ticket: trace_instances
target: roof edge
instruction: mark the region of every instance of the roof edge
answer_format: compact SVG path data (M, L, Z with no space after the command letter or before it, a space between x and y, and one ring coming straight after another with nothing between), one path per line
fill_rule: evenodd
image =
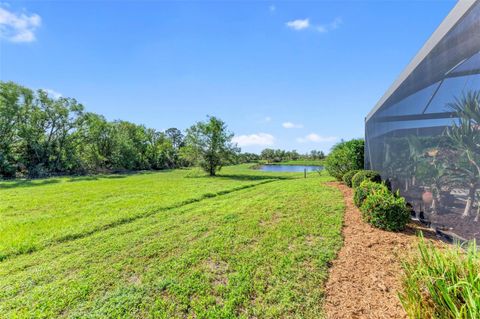
M478 0L459 0L452 10L449 13L419 51L393 83L376 104L372 110L368 114L365 119L367 122L372 116L387 100L400 86L417 67L444 37L456 24L469 10Z

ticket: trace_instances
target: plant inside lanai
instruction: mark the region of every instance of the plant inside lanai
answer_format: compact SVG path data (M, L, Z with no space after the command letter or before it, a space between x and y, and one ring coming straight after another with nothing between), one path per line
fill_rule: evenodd
M453 122L452 126L448 128L446 132L451 142L452 148L458 151L460 157L458 163L455 168L457 179L462 182L468 189L467 199L464 211L461 217L466 217L470 215L476 199L477 192L480 187L480 91L471 91L462 95L462 98L456 98L454 102L448 104L448 107L456 114L457 120Z

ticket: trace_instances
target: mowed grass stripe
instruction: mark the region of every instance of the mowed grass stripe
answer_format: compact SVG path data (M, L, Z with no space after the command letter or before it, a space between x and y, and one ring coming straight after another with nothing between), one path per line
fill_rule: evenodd
M129 223L141 218L145 218L157 213L164 212L187 205L201 201L205 199L220 196L245 189L251 188L259 185L276 181L275 178L271 180L262 181L255 184L249 184L231 189L223 190L216 193L207 193L200 196L200 197L189 199L167 207L163 207L144 212L137 215L118 219L110 223L91 228L90 230L77 233L68 234L62 237L52 239L43 243L43 245L30 246L28 250L24 249L6 254L0 255L0 262L10 257L12 257L27 253L31 253L52 245L61 243L86 237L101 231L124 224Z
M281 317L318 318L322 315L323 285L327 272L327 265L341 245L341 230L343 202L340 192L322 184L327 178L317 178L284 180L270 183L209 199L169 211L169 214L158 214L94 234L88 237L50 247L41 251L7 260L0 264L0 314L22 318L48 317L97 318L109 317L203 318L277 318Z
M104 229L112 227L161 210L166 210L206 198L266 181L285 177L273 175L266 176L242 166L225 169L224 175L214 178L206 177L200 174L192 174L192 170L180 170L132 175L118 175L49 179L32 181L0 182L0 220L0 261L11 256L36 251L51 244L83 237Z

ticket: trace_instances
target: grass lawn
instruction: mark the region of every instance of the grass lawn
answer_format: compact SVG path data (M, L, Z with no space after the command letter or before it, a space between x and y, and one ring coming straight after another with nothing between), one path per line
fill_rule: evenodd
M0 260L12 255L35 251L52 243L66 241L80 237L162 210L166 210L209 197L271 181L290 176L267 175L252 171L245 172L245 167L226 168L221 177L209 178L194 170L180 170L128 175L115 175L43 179L45 180L0 182L0 190L2 197L0 204L0 217L2 221L0 225Z
M243 166L222 169L222 176L211 178L186 170L113 177L48 179L31 182L0 182L2 198L0 213L2 232L1 245L4 258L0 263L0 313L4 317L32 318L43 317L102 318L106 317L123 318L137 317L180 318L317 318L322 316L323 285L327 272L327 265L341 245L341 229L344 206L341 193L323 184L332 178L312 173L304 180L299 173L279 174L254 171ZM18 247L35 247L25 251Z

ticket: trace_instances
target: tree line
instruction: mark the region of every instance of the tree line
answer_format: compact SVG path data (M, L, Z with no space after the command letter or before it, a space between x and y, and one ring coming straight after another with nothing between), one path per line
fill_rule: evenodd
M276 163L294 160L322 160L326 158L326 156L323 151L313 150L308 153L304 154L299 154L296 150L288 151L280 149L273 149L267 148L262 150L260 154L252 153L244 152L246 153L239 153L237 157L237 163L252 163L259 162Z
M98 173L131 170L160 170L198 165L212 175L224 165L261 161L274 162L301 159L322 159L326 156L320 151L313 151L308 154L302 155L295 151L264 149L260 155L252 153L240 153L240 149L232 142L233 134L229 132L224 122L214 117L208 117L207 121L197 123L184 132L176 128L171 128L161 131L122 120L108 121L104 116L86 111L83 105L73 98L51 96L44 90L33 90L12 82L0 82L0 178L27 177L32 178L53 175Z
M268 148L263 150L259 156L259 159L269 162L280 162L294 160L322 160L326 157L323 151L312 150L310 153L305 154L301 154L296 151L297 150L287 151L279 149L272 149Z
M160 169L173 168L192 165L188 156L181 156L185 141L185 137L179 129L175 128L160 131L126 121L108 121L101 115L85 111L84 106L74 99L65 97L53 98L44 90L35 91L11 82L0 82L0 176L5 178L18 176L37 177L55 174L78 174L108 171Z

